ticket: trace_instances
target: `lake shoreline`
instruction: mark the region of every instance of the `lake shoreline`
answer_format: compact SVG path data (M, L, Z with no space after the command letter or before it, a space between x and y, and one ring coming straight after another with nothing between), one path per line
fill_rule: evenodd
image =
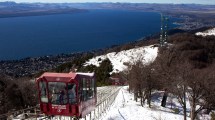
M115 45L108 47L100 49L96 49L88 51L82 52L78 52L66 54L65 53L53 55L48 55L36 57L29 57L16 60L1 60L0 63L0 73L3 73L16 78L28 76L29 77L33 77L41 72L48 71L52 70L65 63L71 62L72 61L77 58L82 58L82 56L90 55L95 56L105 54L109 51L109 52L113 52L113 51L117 52L120 49L127 49L129 48L124 46L128 46L132 48L133 48L137 45L135 44L144 44L148 45L147 42L151 41L152 38L158 38L158 35L156 34L157 35L145 37L144 39L138 40L120 45Z
M115 45L119 45L131 42L150 35L160 32L160 14L156 13L148 12L142 12L126 10L88 10L90 11L77 14L60 14L39 16L19 17L8 18L0 19L1 32L0 39L1 39L0 52L1 55L0 60L9 60L20 59L28 57L32 57L50 55L54 55L64 53L71 53L88 51L97 49L101 49L109 47ZM176 26L171 23L171 27Z

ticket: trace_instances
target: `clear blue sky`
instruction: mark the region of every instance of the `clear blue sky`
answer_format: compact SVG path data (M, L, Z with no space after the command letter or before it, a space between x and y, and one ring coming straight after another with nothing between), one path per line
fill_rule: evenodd
M80 2L123 2L138 3L172 3L177 4L184 3L188 3L203 4L215 4L215 0L11 0L9 1L22 2L39 2L54 3L62 3L67 2L71 3ZM8 0L0 0L0 2L6 1Z

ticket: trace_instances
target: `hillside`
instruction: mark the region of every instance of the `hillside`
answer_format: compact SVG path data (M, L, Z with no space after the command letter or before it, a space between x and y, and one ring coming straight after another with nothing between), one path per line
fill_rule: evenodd
M215 28L201 32L197 32L195 36L191 33L181 33L175 34L170 36L169 41L171 46L169 47L174 47L174 50L178 52L183 52L184 58L191 60L193 64L197 63L194 61L198 61L199 64L213 64L210 62L213 62L214 56L215 53L213 47L214 49L215 39L214 41ZM145 44L145 46L133 48L127 50L123 50L118 52L112 52L94 57L88 60L84 63L84 66L93 65L97 66L98 67L101 62L106 59L110 60L113 66L113 70L112 72L118 73L123 71L127 69L127 66L124 64L134 64L139 60L143 62L144 64L151 63L155 60L158 55L158 52L161 56L164 49L160 49L162 52L159 52L159 49L156 45L149 45ZM154 42L150 43L153 44Z
M117 73L121 72L127 69L126 63L130 64L134 64L139 60L143 62L144 64L148 64L152 62L156 59L158 51L158 47L156 47L152 45L148 46L145 46L131 49L127 50L125 50L118 52L112 52L105 55L98 56L91 59L87 61L83 66L94 65L98 67L100 63L104 60L108 58L111 62L113 66L113 71L111 72Z

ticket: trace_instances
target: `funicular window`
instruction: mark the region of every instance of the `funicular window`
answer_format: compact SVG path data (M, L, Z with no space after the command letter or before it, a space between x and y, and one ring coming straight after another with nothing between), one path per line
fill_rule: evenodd
M77 99L83 100L83 80L82 78L79 82L79 87L78 94L79 98Z
M66 104L68 100L67 101L67 96L66 83L60 82L50 82L48 83L49 91L49 102L50 100L52 104Z
M91 99L93 96L92 83L92 79L89 79L88 82L88 89L89 87L88 92L88 99Z
M40 94L41 102L48 103L48 99L47 90L47 85L45 81L40 81L39 84Z
M92 93L92 97L94 97L95 91L95 80L93 79L91 79L91 85Z
M94 92L95 88L95 83L93 79L89 79L83 78L82 81L82 100L85 101L94 97L94 96L95 90Z
M87 82L86 78L83 78L82 82L83 82L82 95L82 97L83 101L87 100Z
M76 84L73 83L69 83L68 85L68 89L69 103L71 104L76 103Z

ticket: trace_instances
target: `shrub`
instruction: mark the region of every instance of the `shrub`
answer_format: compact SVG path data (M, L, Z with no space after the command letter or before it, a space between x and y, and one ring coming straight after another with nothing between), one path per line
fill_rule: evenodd
M211 114L211 120L215 120L215 113L213 111Z
M175 114L179 114L180 112L181 111L177 108L173 108L173 110Z

